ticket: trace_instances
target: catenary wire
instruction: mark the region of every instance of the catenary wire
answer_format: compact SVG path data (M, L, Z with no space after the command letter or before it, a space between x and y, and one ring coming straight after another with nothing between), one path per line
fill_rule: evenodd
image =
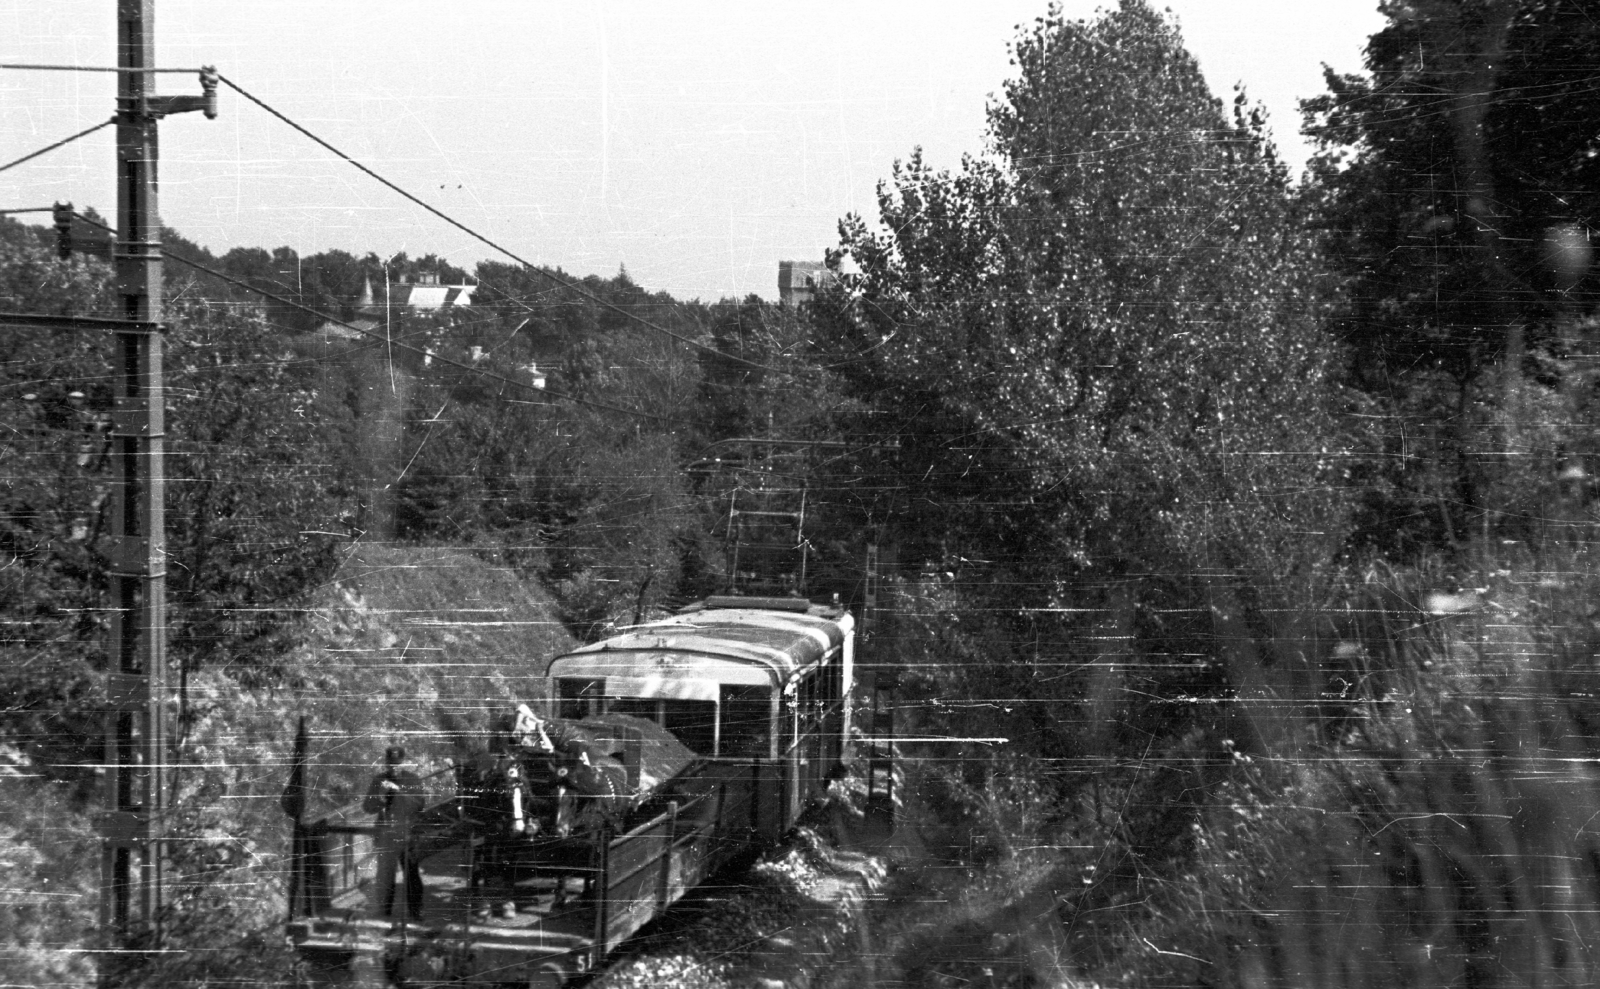
M102 122L45 147L8 163L0 166L0 173L45 154L115 123L115 117Z
M512 251L471 228L399 186L337 148L241 87L226 76L219 74L218 80L301 134L411 202L514 261L530 271L607 309L696 349L753 368L778 374L788 374L781 369L769 367L747 359L721 351L652 322L620 306L603 299L580 286L536 266Z

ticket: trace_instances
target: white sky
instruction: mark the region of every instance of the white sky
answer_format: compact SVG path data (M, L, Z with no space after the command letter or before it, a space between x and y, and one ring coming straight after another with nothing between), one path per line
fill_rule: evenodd
M985 103L1009 74L1007 46L1018 24L1043 14L1046 0L865 0L775 5L733 0L677 3L484 0L353 2L349 0L159 0L156 17L158 65L184 67L206 63L394 181L534 262L607 277L624 264L637 283L684 299L775 294L778 259L821 259L846 211L875 215L874 186L918 144L935 166L950 167L982 146ZM493 252L412 206L225 89L218 121L187 113L162 123L162 210L164 222L217 253L236 246L443 254L467 269ZM1294 100L1320 92L1323 61L1342 72L1360 71L1364 39L1381 26L1375 0L1169 0L1216 94L1227 100L1237 80L1269 108L1280 148L1297 169L1305 157ZM115 87L110 75L0 71L0 164L110 117ZM114 65L114 0L0 0L0 61ZM0 174L0 209L69 201L114 214L112 128ZM164 76L162 93L199 92L191 76ZM1067 16L1092 15L1095 0L1064 0Z

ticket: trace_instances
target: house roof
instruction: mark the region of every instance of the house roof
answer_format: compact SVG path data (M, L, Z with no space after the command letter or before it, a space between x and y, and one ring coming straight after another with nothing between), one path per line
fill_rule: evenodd
M471 305L475 285L458 285L398 283L390 285L389 300L392 305L423 309L436 309L445 307Z

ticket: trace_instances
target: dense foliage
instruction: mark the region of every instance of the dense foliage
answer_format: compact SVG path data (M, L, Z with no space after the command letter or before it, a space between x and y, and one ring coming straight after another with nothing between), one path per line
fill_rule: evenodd
M957 174L934 171L914 155L881 191L879 227L852 216L841 225L842 249L860 270L820 307L819 326L834 365L873 412L872 429L899 437L899 457L883 461L877 487L898 490L893 526L904 559L946 573L964 589L968 606L1011 628L992 645L999 694L1039 700L1098 689L1070 677L1041 692L1038 669L1083 648L1086 612L1108 609L1114 626L1131 627L1136 606L1158 616L1210 600L1245 612L1251 636L1267 641L1266 600L1303 584L1342 536L1334 351L1319 324L1318 262L1281 169L1241 97L1231 118L1210 94L1174 28L1141 3L1131 3L1090 23L1041 18L1015 45L1016 76L990 114L991 156L966 161ZM1197 678L1155 660L1148 687L1160 696L1192 689ZM1251 675L1238 666L1210 674L1212 695ZM1207 646L1216 663L1240 658Z
M184 675L209 663L230 667L244 676L270 676L274 657L287 647L285 622L333 563L334 525L348 506L331 483L322 425L304 414L312 398L310 372L260 318L182 301L172 307L166 339L169 479L167 505L171 649ZM0 538L9 562L0 581L8 651L21 660L5 664L3 741L71 765L97 749L100 733L94 717L106 631L103 616L109 503L110 335L46 330L12 330L0 398L0 420L10 424L0 449ZM0 308L26 312L98 312L108 306L108 271L97 261L57 262L14 228L0 244Z
M1327 72L1328 94L1305 102L1307 133L1321 145L1306 192L1332 261L1348 279L1348 300L1332 325L1350 346L1350 380L1376 403L1367 412L1385 428L1385 465L1365 480L1362 540L1391 554L1461 550L1486 535L1539 542L1549 534L1539 520L1563 521L1575 508L1559 476L1584 477L1592 451L1591 378L1580 356L1586 332L1580 328L1593 306L1588 230L1599 207L1593 135L1600 116L1592 85L1593 52L1599 42L1592 3L1581 0L1439 1L1387 7L1390 22L1367 45L1368 77Z
M926 696L913 727L969 739L1009 735L1010 753L969 743L924 764L921 788L951 859L1009 879L1002 896L952 891L968 901L924 946L978 930L1003 945L1009 903L1060 897L1071 973L1124 985L1349 986L1588 984L1599 968L1586 932L1595 901L1593 836L1581 822L1597 807L1594 719L1586 685L1594 674L1592 427L1591 296L1593 3L1443 0L1383 6L1390 25L1371 40L1368 78L1330 75L1331 96L1308 103L1310 130L1326 149L1305 187L1283 192L1285 240L1303 285L1325 290L1302 337L1320 355L1316 389L1305 379L1275 399L1270 345L1235 392L1291 428L1255 434L1254 457L1316 445L1383 456L1341 458L1337 472L1300 474L1318 539L1282 538L1297 556L1271 575L1228 546L1267 546L1294 511L1241 513L1237 528L1219 524L1234 503L1202 467L1211 444L1155 416L1123 415L1132 437L1183 436L1177 455L1145 459L1077 447L1108 501L1092 533L1076 563L1055 606L1096 616L1078 627L1079 656L1049 657L1047 636L1016 650L1016 599L1036 584L1008 580L1000 595L966 581L1052 543L1037 493L1011 481L1003 513L982 501L994 485L935 489L936 469L906 487L962 521L920 515L939 543L922 551L946 580L916 582L901 593L892 643ZM1181 56L1143 63L1144 90L1113 69L1142 48L1116 27L1161 22L1137 2L1087 24L1049 18L1017 43L1019 76L991 118L1003 159L942 176L910 163L884 196L882 229L847 223L843 245L863 271L832 317L856 335L843 362L860 388L926 413L901 429L941 435L922 464L964 460L975 474L1035 469L1016 455L1071 415L1099 422L1093 401L1062 402L1038 385L1009 395L1010 434L997 428L983 388L1005 388L1022 375L1001 358L1007 298L1071 328L1067 346L1026 366L1043 383L1097 340L1094 314L1124 304L1118 273L1182 293L1208 277L1203 260L1162 272L1188 238L1126 250L1095 232L1133 227L1141 206L1177 205L1171 225L1192 214L1174 194L1256 160L1274 171L1264 150L1201 173L1175 138L1145 164L1141 113L1185 75ZM1195 348L1168 366L1153 347L1137 367L1157 372L1115 410L1138 410L1143 395L1182 412L1187 368L1231 351L1225 325L1196 336L1162 314L1167 297L1139 298L1159 345ZM990 289L1011 268L1033 266L1082 244L1091 273L1074 295L1088 314L1058 315L1050 276ZM1117 594L1098 591L1093 569L1126 545L1158 548L1110 583L1137 597L1132 621L1116 621ZM1231 300L1275 279L1245 252L1216 273ZM1017 200L1015 230L1071 224L1066 250L1037 237L1012 263L1004 208ZM1072 396L1118 395L1115 350L1088 366ZM1175 476L1196 504L1151 511L1144 494ZM1176 657L1222 664L1223 683L1177 680ZM997 528L949 552L966 529L965 493ZM1223 699L1214 718L1162 714L1206 692ZM1062 51L1060 78L1094 93L1033 83ZM1342 497L1361 502L1348 540L1336 526ZM1081 692L1050 695L1040 683L1083 676ZM1108 150L1117 157L1097 199L1093 175ZM978 974L948 963L923 984ZM1035 181L1065 196L1011 199ZM999 524L1021 517L1034 523L1010 543ZM1140 484L1114 484L1144 462L1156 467ZM1267 339L1297 340L1292 321L1277 321ZM1052 149L1083 120L1089 140ZM1022 968L1041 981L1061 974L1033 963ZM1241 105L1231 133L1253 130ZM1039 405L1044 427L1015 413ZM1016 555L972 559L982 546ZM1219 132L1191 119L1187 135ZM1209 524L1182 528L1188 510ZM1256 199L1251 218L1275 215Z

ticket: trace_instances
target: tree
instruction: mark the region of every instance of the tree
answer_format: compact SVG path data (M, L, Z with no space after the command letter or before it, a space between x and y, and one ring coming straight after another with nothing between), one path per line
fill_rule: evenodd
M807 314L793 308L771 304L752 294L741 302L725 299L710 308L710 341L714 349L699 352L701 419L708 429L707 439L765 436L786 439L816 439L829 430L839 398L832 388L833 380L817 366L811 343L812 328Z
M994 648L1018 662L1007 687L1027 691L1043 656L1090 630L1064 615L1098 605L1130 632L1137 608L1158 612L1220 593L1253 623L1249 638L1267 644L1266 603L1322 562L1341 537L1332 347L1319 328L1318 262L1257 114L1239 96L1231 118L1210 94L1174 28L1142 2L1130 0L1094 21L1066 21L1056 9L1020 36L1013 50L1018 73L990 112L990 154L947 174L913 156L879 192L880 227L853 216L841 223L841 249L861 269L815 305L830 359L875 413L862 431L897 435L900 453L872 483L903 492L896 523L903 559L943 573L1012 622L1012 642Z
M0 644L9 658L0 671L0 743L16 745L31 754L43 746L67 763L89 758L99 742L96 708L103 705L104 632L95 616L104 612L102 568L92 549L100 533L98 510L107 502L100 416L110 408L110 335L7 328L7 358L0 368L5 386L0 393L0 523L0 615L4 615ZM80 257L61 262L21 225L0 218L0 310L73 315L111 315L110 272L103 263Z
M1555 420L1589 415L1575 405L1581 369L1572 363L1578 318L1589 310L1587 229L1597 221L1600 170L1592 149L1600 108L1592 93L1592 55L1600 35L1590 0L1428 0L1382 7L1390 22L1367 43L1368 77L1325 72L1329 93L1304 103L1306 133L1320 144L1307 185L1329 256L1349 282L1337 326L1348 347L1350 380L1376 402L1373 420L1393 424L1386 438L1391 468L1372 477L1362 526L1364 540L1401 557L1430 548L1464 548L1494 527L1501 536L1530 537L1527 520L1551 515L1554 479L1582 432Z
M167 389L170 422L168 503L169 551L175 564L167 582L174 609L171 641L185 671L224 662L239 678L271 677L276 656L291 643L287 634L299 604L337 565L342 520L352 513L356 499L337 476L332 438L341 422L326 422L317 415L315 367L296 361L282 337L259 316L195 302L171 307L167 351Z
M313 418L310 369L293 361L279 338L260 317L185 301L170 307L166 374L168 414L167 507L171 652L184 675L204 664L220 665L242 679L271 678L289 620L306 594L334 565L332 529L349 504L331 482L320 423ZM18 661L6 664L0 691L6 699L0 742L17 745L61 769L91 758L101 744L99 698L103 680L110 462L112 338L106 333L11 329L9 359L0 369L0 421L8 424L0 440L0 599L6 648ZM109 269L96 259L59 260L38 245L0 237L0 310L103 315L112 310Z

